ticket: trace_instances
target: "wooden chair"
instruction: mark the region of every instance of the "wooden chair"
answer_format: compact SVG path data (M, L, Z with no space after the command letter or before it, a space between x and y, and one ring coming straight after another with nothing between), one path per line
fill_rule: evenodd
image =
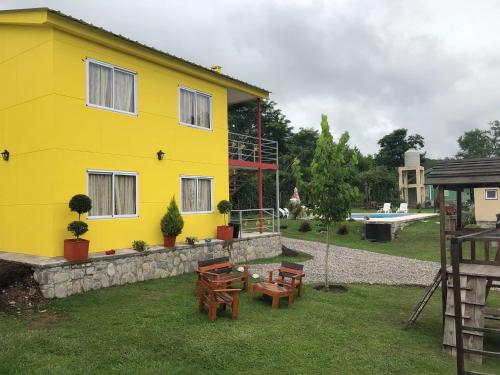
M290 262L282 262L281 267L275 270L269 271L269 283L274 283L281 286L292 288L292 290L298 289L298 296L301 297L303 290L303 278L305 274L303 270L304 265ZM273 279L273 275L275 271L279 272L277 278Z
M225 287L225 281L220 281L211 273L199 272L199 311L203 311L206 305L208 309L208 314L209 320L214 321L217 319L217 311L220 306L224 312L229 305L231 309L231 316L233 320L237 319L239 307L239 294L242 289L230 288Z
M201 261L198 262L198 279L196 287L196 295L199 295L199 290L201 277L200 273L206 273L211 275L213 279L226 284L222 286L229 288L235 282L243 282L243 290L246 290L248 285L248 265L243 266L244 270L242 274L237 274L233 273L234 264L229 261L229 257L222 257L213 259Z

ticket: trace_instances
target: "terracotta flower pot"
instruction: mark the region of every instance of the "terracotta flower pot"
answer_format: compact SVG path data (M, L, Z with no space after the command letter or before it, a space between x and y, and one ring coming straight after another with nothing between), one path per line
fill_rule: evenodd
M164 236L164 247L169 248L175 247L176 240L176 236Z
M218 226L217 229L217 239L223 240L225 241L232 240L233 238L233 227L231 226Z
M84 260L88 259L89 241L82 239L77 240L75 239L65 239L64 242L64 257L69 260L74 261L80 260Z

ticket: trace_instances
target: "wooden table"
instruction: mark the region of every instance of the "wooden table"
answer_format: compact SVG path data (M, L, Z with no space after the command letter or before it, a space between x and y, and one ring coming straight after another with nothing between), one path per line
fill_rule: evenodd
M289 305L293 304L294 300L294 293L293 289L277 285L277 284L266 282L259 282L261 283L250 284L248 292L248 298L251 302L254 292L260 292L264 295L272 296L272 308L274 309L279 307L280 298L287 297Z

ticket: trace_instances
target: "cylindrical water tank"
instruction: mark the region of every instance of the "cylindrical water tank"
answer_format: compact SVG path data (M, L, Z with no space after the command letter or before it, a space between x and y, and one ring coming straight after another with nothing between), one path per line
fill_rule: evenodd
M404 157L405 166L407 167L411 167L420 166L420 153L418 150L414 149L409 149L409 150L405 152Z

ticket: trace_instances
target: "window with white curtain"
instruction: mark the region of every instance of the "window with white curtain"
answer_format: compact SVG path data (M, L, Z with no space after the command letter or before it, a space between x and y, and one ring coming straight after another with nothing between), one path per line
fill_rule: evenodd
M212 107L212 101L211 96L197 91L181 87L179 90L179 120L181 124L185 125L198 127L206 129L211 129Z
M181 177L181 211L184 213L208 213L213 212L212 185L212 178L202 177L194 177L189 176L185 177Z
M136 73L104 63L89 59L87 59L87 105L102 108L133 114L137 114L137 100L136 96L137 88L137 77Z
M488 200L498 200L498 190L496 189L486 189L485 192L485 199Z
M138 210L137 193L137 174L128 172L98 171L88 171L88 195L92 201L92 208L88 215L89 218L133 217L137 215Z

